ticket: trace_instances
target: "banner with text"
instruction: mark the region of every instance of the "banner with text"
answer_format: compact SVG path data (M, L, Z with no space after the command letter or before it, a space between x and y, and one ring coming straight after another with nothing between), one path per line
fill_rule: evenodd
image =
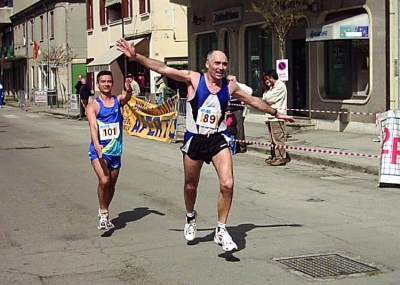
M380 183L395 184L400 184L400 116L400 110L391 110L379 114L378 117L381 135L381 144L380 173Z
M162 141L169 142L175 139L178 115L177 104L179 101L179 95L175 95L172 99L160 105L152 104L133 96L130 101L124 107L124 133L135 136Z

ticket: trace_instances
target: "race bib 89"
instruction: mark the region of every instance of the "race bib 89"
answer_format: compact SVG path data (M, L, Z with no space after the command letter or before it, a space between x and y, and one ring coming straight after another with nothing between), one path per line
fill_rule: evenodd
M204 107L199 110L199 113L196 122L197 125L209 128L215 129L218 127L218 123L221 116L221 112L216 111L214 108L210 108Z
M99 134L100 140L108 140L112 139L117 138L119 137L120 133L119 123L111 123L109 124L99 125Z

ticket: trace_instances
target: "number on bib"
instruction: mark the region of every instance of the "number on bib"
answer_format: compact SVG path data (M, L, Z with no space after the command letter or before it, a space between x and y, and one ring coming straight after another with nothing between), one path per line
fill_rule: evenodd
M119 123L113 123L109 124L99 125L99 136L101 141L104 140L108 140L116 138L118 138L120 134Z
M220 116L220 112L216 112L216 111L210 108L201 108L197 118L196 123L197 125L209 128L216 129L218 126L218 124Z

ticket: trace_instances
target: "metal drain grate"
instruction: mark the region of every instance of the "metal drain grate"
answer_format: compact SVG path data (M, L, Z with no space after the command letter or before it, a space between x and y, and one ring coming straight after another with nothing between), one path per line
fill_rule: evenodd
M312 255L299 257L276 259L279 262L291 268L301 272L315 278L338 277L338 276L354 274L367 273L378 273L379 269L362 263L337 254L331 254L327 255Z

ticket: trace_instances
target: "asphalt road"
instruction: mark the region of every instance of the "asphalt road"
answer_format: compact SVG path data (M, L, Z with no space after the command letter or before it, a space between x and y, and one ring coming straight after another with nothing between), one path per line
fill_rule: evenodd
M336 253L378 268L379 274L360 274L329 279L331 284L400 284L400 264L399 189L377 187L377 176L292 161L284 167L265 166L262 153L253 152L234 156L235 174L235 196L227 227L240 249L234 253L224 253L221 248L213 243L213 230L217 223L216 204L218 189L217 174L212 166L204 166L200 183L197 206L198 214L198 238L188 245L183 236L184 215L182 158L177 144L170 144L126 136L122 170L110 212L116 229L104 232L96 230L98 204L96 192L97 179L86 156L90 137L87 122L63 119L43 114L34 114L15 109L0 109L0 284L97 284L160 284L164 285L193 284L314 284L322 281L292 270L276 260L280 258Z

